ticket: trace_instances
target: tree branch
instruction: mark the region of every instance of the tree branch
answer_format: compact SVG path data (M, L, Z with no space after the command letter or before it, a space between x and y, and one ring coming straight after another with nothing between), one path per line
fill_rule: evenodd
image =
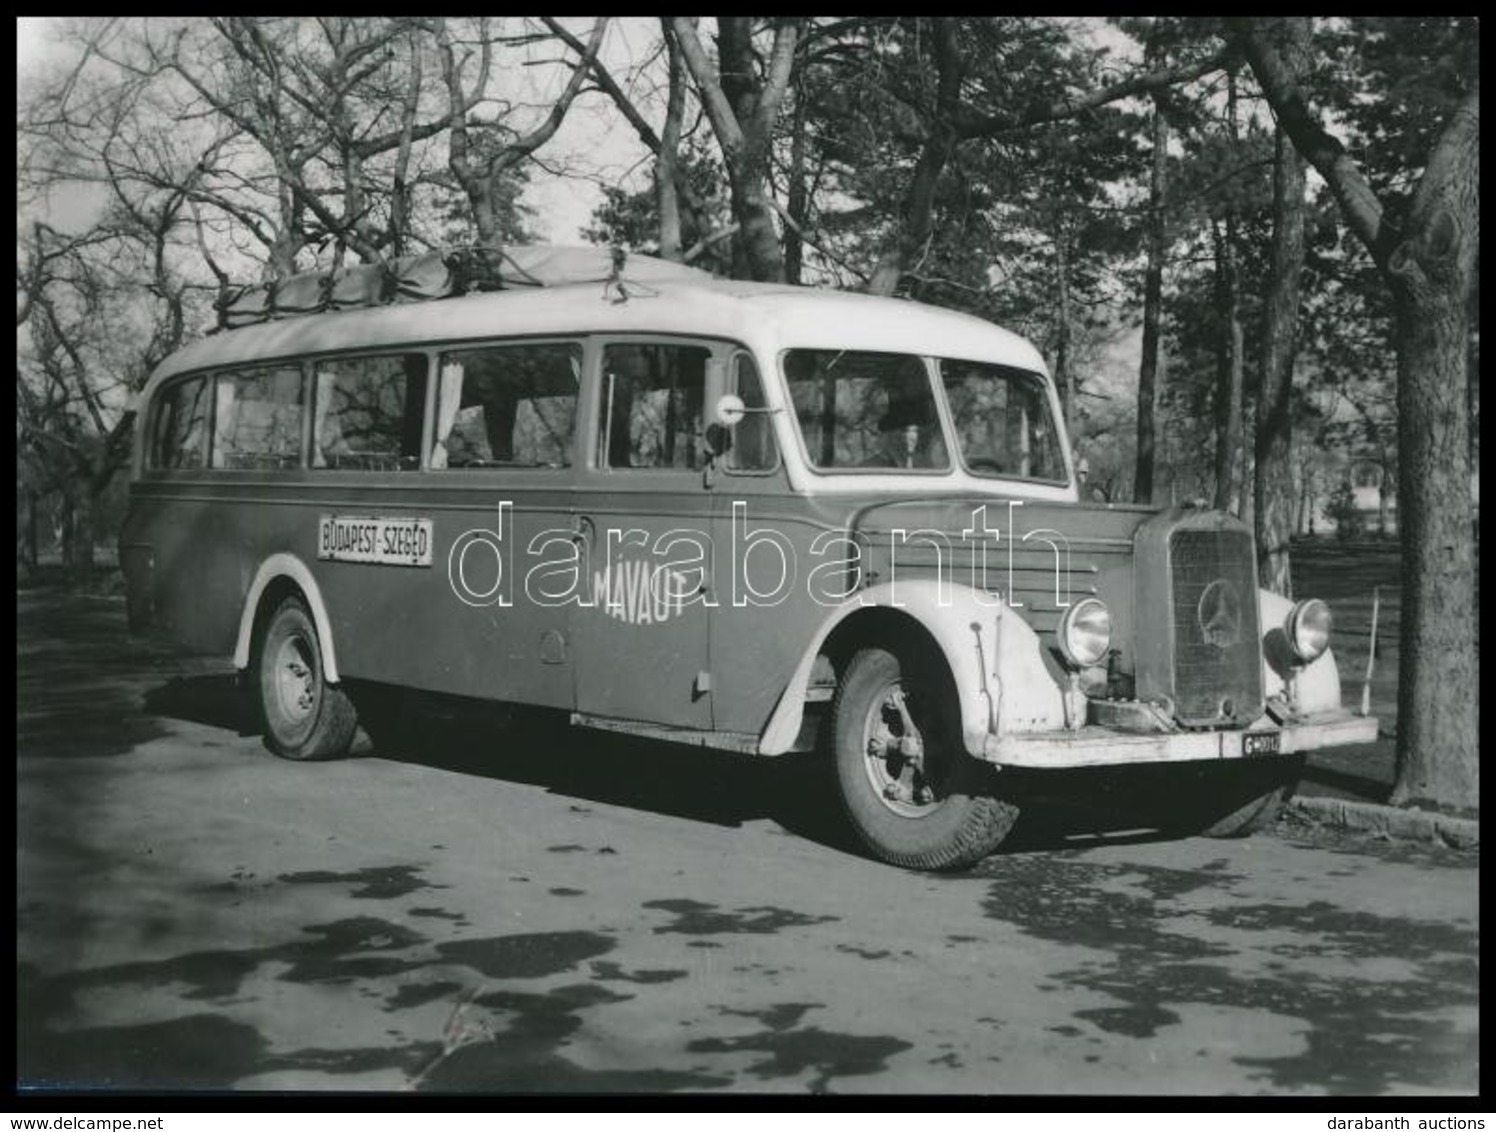
M963 138L993 137L1022 130L1043 123L1073 117L1083 112L1132 96L1193 80L1225 67L1229 61L1230 49L1223 49L1204 60L1146 73L1077 97L1060 101L1016 115L1002 114L978 117L963 116L957 125L958 134Z
M1241 46L1279 122L1301 155L1322 175L1341 206L1345 218L1380 267L1384 268L1400 235L1385 222L1385 209L1354 160L1338 140L1325 131L1308 107L1304 94L1284 59L1268 38L1264 19L1239 17L1230 20L1232 33Z
M785 223L797 233L802 241L814 248L829 260L840 266L866 283L869 277L866 273L848 263L842 256L830 250L806 232L804 228L792 217L787 209L771 194L766 194L765 198L769 204Z
M529 133L504 147L504 165L513 165L547 142L559 128L596 59L607 27L608 17L601 17L594 26L586 53L574 69L572 75L562 93L540 125Z
M744 145L744 133L720 84L714 76L695 28L689 19L681 17L671 17L671 26L723 151L725 158L731 163L735 162Z

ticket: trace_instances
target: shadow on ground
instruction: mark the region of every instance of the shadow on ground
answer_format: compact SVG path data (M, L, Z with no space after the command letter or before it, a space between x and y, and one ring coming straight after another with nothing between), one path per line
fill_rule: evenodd
M768 819L789 832L840 851L858 852L854 836L843 821L826 759L810 752L770 759L576 729L558 717L514 715L479 702L417 696L382 686L352 688L363 718L373 724L354 746L357 754L451 772L537 786L566 797L727 826ZM1073 845L1078 837L1135 842L1170 836L1141 828L1147 823L1102 790L1080 791L1078 799L1060 803L1023 787L1023 812L1004 850L1027 851ZM243 736L253 734L233 675L177 678L146 692L145 713L217 727Z
M768 819L788 832L842 851L857 852L855 839L843 821L826 760L809 754L766 759L568 728L554 716L509 716L477 701L411 695L386 686L355 686L351 689L369 726L355 753L454 772L535 785L564 796L727 826ZM257 733L233 673L181 675L181 659L167 649L128 638L120 600L31 593L17 597L24 628L20 652L18 746L23 757L123 755L166 732L163 720L182 720L243 737ZM1022 814L1003 849L1005 853L1075 845L1077 837L1133 841L1166 838L1136 803L1150 792L1089 788L1068 774L1062 802L1010 770L999 788L1020 803ZM1342 767L1309 767L1307 779L1363 793L1386 788ZM153 669L177 673L152 684Z

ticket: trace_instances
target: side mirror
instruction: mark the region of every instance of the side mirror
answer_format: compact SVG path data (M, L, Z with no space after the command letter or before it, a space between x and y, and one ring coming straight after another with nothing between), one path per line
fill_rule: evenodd
M720 423L712 423L707 426L705 433L705 442L708 453L713 458L723 455L732 448L732 434L730 428Z
M735 394L724 394L716 403L714 414L717 422L730 429L740 422L746 414L747 410L743 400Z

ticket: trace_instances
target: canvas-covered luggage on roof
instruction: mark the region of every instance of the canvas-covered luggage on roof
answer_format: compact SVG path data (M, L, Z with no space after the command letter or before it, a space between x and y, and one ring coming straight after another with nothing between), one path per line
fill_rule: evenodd
M648 284L662 281L710 279L709 273L685 265L606 248L545 245L521 245L509 247L469 247L434 250L400 258L392 264L360 264L333 271L317 270L226 291L217 304L220 329L231 329L275 318L401 302L429 301L473 292L590 283Z

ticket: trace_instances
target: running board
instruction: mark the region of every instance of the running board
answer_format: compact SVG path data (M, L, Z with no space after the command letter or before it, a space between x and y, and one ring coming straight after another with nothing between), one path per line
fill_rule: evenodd
M666 726L638 721L573 712L569 719L573 725L590 729L673 743L751 754L758 754L758 737L752 734Z

